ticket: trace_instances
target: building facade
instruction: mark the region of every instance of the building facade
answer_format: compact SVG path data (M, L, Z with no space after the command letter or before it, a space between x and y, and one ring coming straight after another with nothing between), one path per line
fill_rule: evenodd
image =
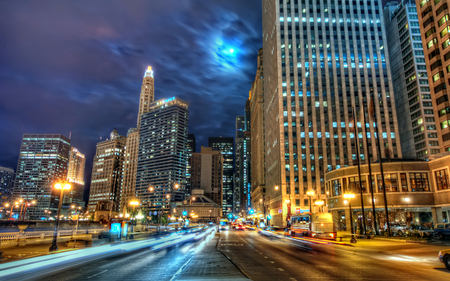
M13 169L12 168L0 167L0 197L1 213L0 217L3 219L7 217L7 208L4 207L6 203L11 203L15 174Z
M34 200L37 203L27 208L27 216L31 219L39 219L46 216L45 210L49 210L56 214L60 198L59 191L54 189L54 184L59 181L67 181L69 160L71 150L70 139L60 134L24 134L21 145L13 191L13 200L22 199L29 202Z
M187 147L187 157L186 176L186 189L189 194L193 194L190 192L192 191L191 184L191 163L192 159L191 158L193 153L196 153L196 142L195 135L193 134L188 134Z
M440 152L436 126L426 68L417 12L415 3L413 1L398 4L398 2L391 2L386 5L384 9L384 19L386 26L386 34L389 39L387 42L388 46L397 113L398 117L400 138L403 157L409 158L426 157Z
M450 27L448 5L446 1L416 0L416 4L420 26L415 28L420 29L423 45L423 50L425 54L425 59L430 87L431 97L434 108L434 115L436 123L440 152L450 151L450 105L448 97L449 93L446 85L449 83L450 73L450 47L450 39L449 35Z
M243 162L243 187L241 193L241 211L246 210L248 211L252 207L251 200L251 119L250 104L251 92L249 92L249 97L246 102L245 111L245 129L243 143L243 159L242 164Z
M234 183L234 187L233 212L236 213L240 212L242 205L244 185L244 149L243 144L244 146L245 122L245 116L236 116L236 124L235 129L236 127L235 144L235 160L234 167L235 165Z
M196 190L200 189L204 191L204 195L220 206L222 206L223 198L223 164L224 160L220 151L213 151L211 147L201 147L201 153L192 153L191 185L192 189Z
M363 1L354 1L264 0L262 5L263 19L264 106L266 156L266 197L267 207L272 217L271 223L275 225L286 225L286 219L292 212L292 204L284 202L299 202L303 205L309 206L306 193L311 190L321 198L325 198L325 172L352 165L357 156L354 147L354 136L349 127L353 105L358 112L373 93L376 114L379 126L375 129L372 122L364 124L359 120L357 124L358 134L362 148L360 157L364 160L371 156L373 160L377 158L374 135L382 136L381 158L401 158L402 154L400 145L394 96L381 3L377 0ZM362 141L368 138L369 147Z
M252 84L250 98L250 125L252 137L251 140L252 153L251 158L251 202L254 209L264 196L265 192L265 146L264 123L264 104L263 71L263 49L258 50L257 65L257 69L255 79ZM261 212L262 210L256 210Z
M65 198L63 202L65 204L75 205L83 208L85 207L85 203L83 199L84 193L85 183L84 179L85 165L86 160L85 155L78 151L78 149L71 147L69 158L68 171L67 180L71 183L72 187L71 190L65 192L66 194Z
M383 162L383 168L385 180L386 196L390 223L404 225L419 224L431 226L437 223L449 222L450 214L450 183L449 179L450 165L450 152L432 156L429 161L411 160ZM367 165L361 165L361 173L362 191L359 186L358 169L354 166L332 171L326 174L327 199L326 208L339 223L341 230L345 229L349 230L350 220L350 212L347 200L342 197L344 193L354 193L355 197L351 203L354 222L354 227L362 228L361 190L362 192L366 224L370 229L373 216L371 194L367 184L370 179ZM384 200L379 163L372 164L372 186L374 186L374 199L377 222L377 228L382 229L386 223L385 218ZM317 207L312 211L318 211Z
M97 204L105 202L112 202L111 207L111 212L118 212L121 200L120 195L121 183L123 176L123 168L125 148L127 137L119 135L115 128L110 134L110 138L105 141L97 143L96 149L96 153L94 157L92 172L90 190L88 207L89 211L95 211Z
M233 137L209 137L208 141L209 147L216 151L221 151L224 159L223 168L223 193L222 204L223 212L224 216L233 213L233 209L234 181L234 141Z
M189 116L188 103L176 97L158 100L150 104L148 113L143 114L141 118L136 185L136 195L142 205L149 206L153 210L168 211L171 202L183 200L186 194L187 145Z

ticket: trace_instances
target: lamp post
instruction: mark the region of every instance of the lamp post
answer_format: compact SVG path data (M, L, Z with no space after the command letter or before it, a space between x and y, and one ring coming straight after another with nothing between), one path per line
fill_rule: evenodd
M64 190L69 190L71 189L71 185L68 183L56 183L55 185L55 189L57 189L61 190L60 195L59 205L58 207L55 225L55 227L53 239L51 247L49 249L50 252L56 251L58 250L57 243L57 234L59 225L60 213L62 205Z
M24 213L22 219L22 221L24 221L26 216L27 207L32 205L33 203L33 205L37 202L34 200L30 202L26 201L23 203Z
M135 200L132 200L129 204L133 207L133 211L134 219L136 219L135 210L136 206L140 205L139 204L139 201ZM134 239L134 235L133 234L134 229L133 225L134 227L133 221L131 221L131 233L129 239ZM130 219L131 220L132 220L131 216Z
M318 206L320 207L318 208L322 207L322 212L323 214L323 209L324 201L322 200L317 200L316 202L315 200L315 205Z
M353 221L352 214L351 203L351 199L355 198L355 194L351 193L346 193L345 195L344 193L344 198L348 200L350 216L350 222L351 234L353 234ZM353 240L353 235L352 238Z
M209 221L211 222L211 215L212 211L213 210L209 209L210 217Z
M147 193L147 213L149 214L146 214L147 218L147 232L148 230L149 218L151 210L150 211L151 204L149 198L149 193L152 192L153 194L154 188L151 186L150 185Z
M311 190L307 192L307 196L309 197L310 209L309 215L310 213L309 222L309 230L311 233L312 229L311 219L312 215L312 204L311 197L315 195L314 191L312 190Z

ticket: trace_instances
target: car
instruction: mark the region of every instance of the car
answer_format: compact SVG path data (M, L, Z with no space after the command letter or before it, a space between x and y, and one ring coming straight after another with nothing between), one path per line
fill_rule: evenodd
M398 236L403 236L406 232L407 227L405 226L407 225L402 225L395 223L390 223L390 232L394 234L394 233L400 235ZM384 227L386 231L387 229L387 225L385 223Z
M235 227L236 230L244 230L245 229L243 225L241 224L236 224Z
M450 270L450 249L448 249L440 251L438 256L440 261L444 263L447 269Z
M435 225L434 234L440 238L440 239L444 239L449 236L450 236L450 223L439 223Z
M411 234L420 236L421 237L430 237L434 235L434 233L433 229L429 228L425 226L419 225L421 226L412 226L407 230L409 230Z

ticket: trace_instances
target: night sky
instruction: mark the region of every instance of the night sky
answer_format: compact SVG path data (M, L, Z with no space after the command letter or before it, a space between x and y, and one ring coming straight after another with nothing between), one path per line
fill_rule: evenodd
M258 50L262 45L261 0L205 0L99 1L0 1L0 165L16 169L22 135L26 133L60 133L67 136L72 132L72 144L87 156L85 181L89 185L95 146L101 137L106 138L116 125L120 135L126 135L128 128L136 126L140 88L145 70L150 65L154 69L155 83L155 99L176 96L190 103L190 121L189 132L195 134L197 141L197 151L201 145L207 146L207 137L212 136L234 136L235 117L243 114L246 99L256 72L256 59Z

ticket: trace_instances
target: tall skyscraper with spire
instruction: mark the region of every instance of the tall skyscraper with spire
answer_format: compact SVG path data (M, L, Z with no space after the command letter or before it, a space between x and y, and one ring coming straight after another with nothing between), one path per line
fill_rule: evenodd
M137 123L137 128L131 128L128 130L124 156L125 158L123 168L122 194L120 206L120 210L124 210L124 209L130 200L136 197L135 189L136 185L137 161L138 157L139 145L140 128L141 116L149 111L150 109L149 105L154 101L154 74L151 66L148 66L143 78L140 95L138 116Z
M142 114L149 112L149 106L154 100L154 80L153 71L151 67L152 66L149 66L145 73L142 84L141 89L139 106L139 110L137 123L137 127L139 130L140 126L140 122Z

